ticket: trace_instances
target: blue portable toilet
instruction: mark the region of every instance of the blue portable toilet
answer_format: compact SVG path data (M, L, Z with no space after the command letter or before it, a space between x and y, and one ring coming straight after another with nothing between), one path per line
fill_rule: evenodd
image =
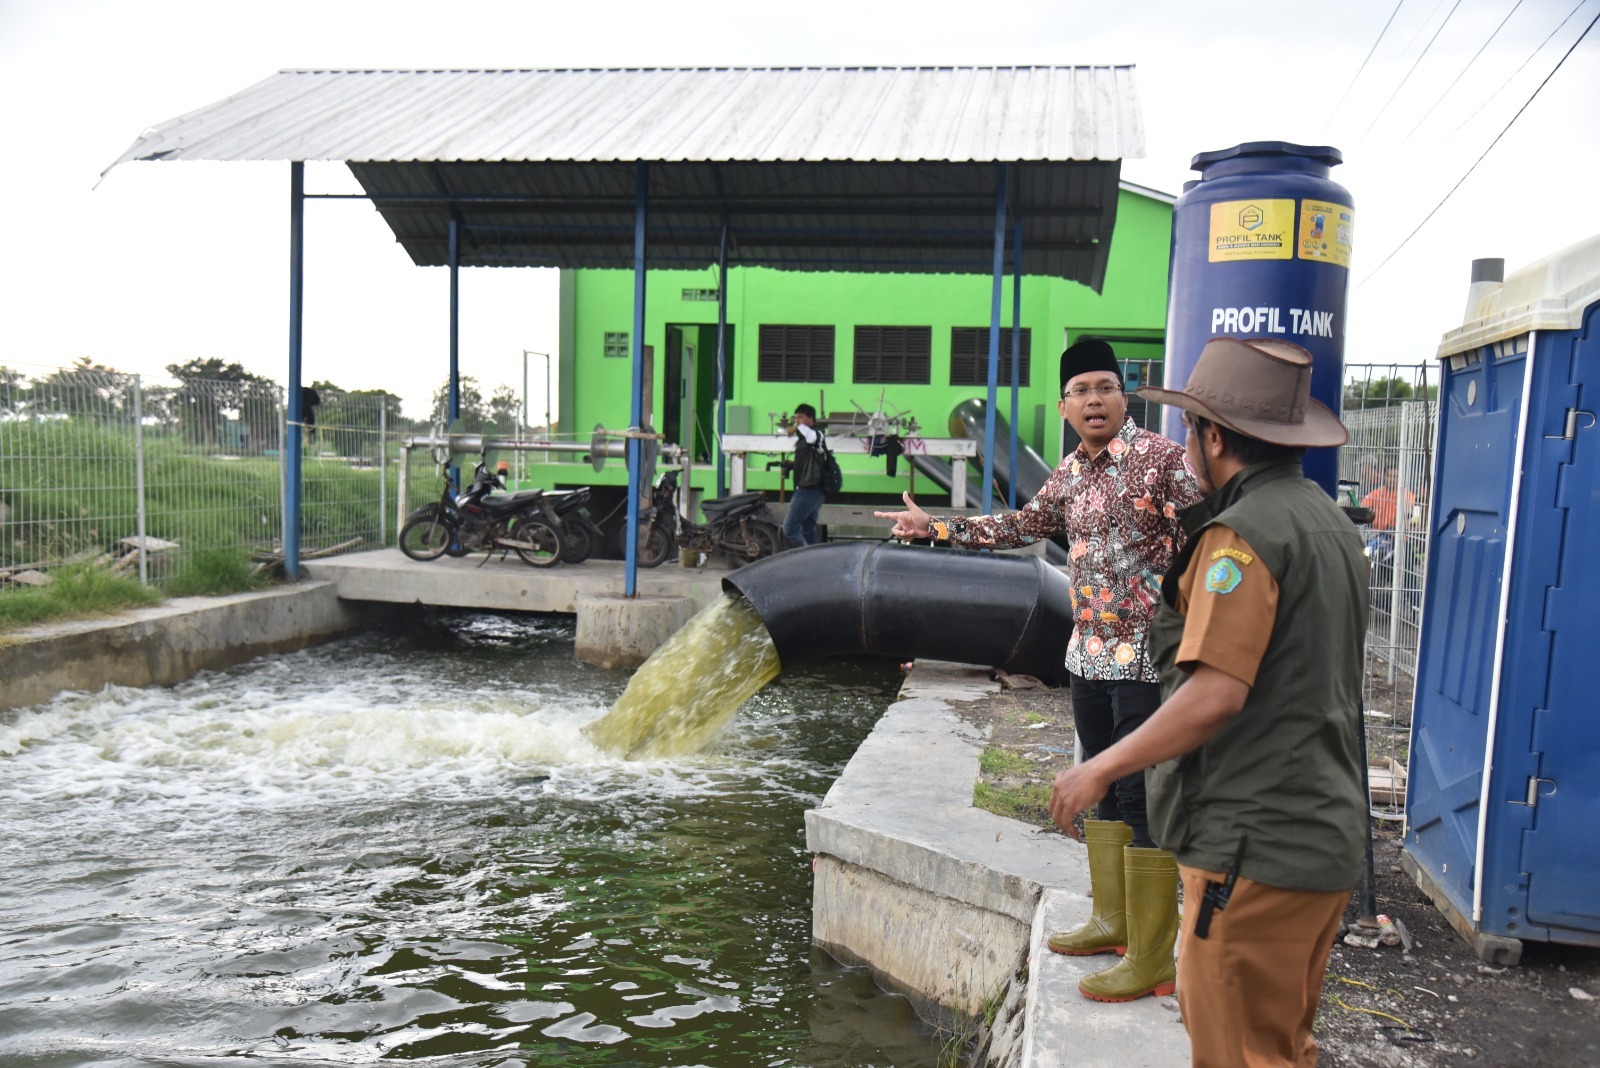
M1525 940L1600 945L1600 709L1594 664L1600 653L1600 401L1600 234L1499 281L1501 261L1476 261L1465 321L1442 340L1438 431L1407 789L1407 827L1402 863L1485 962L1515 964Z

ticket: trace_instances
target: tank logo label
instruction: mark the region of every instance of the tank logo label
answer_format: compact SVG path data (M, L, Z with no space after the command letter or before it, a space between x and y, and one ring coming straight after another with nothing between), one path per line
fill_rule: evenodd
M1300 225L1295 255L1300 259L1324 262L1349 268L1353 241L1353 209L1348 206L1313 200L1301 201Z
M1291 199L1261 199L1217 202L1210 206L1209 262L1270 259L1287 260L1294 257L1294 226L1296 202Z
M1331 338L1335 336L1334 312L1321 310L1265 306L1261 307L1216 307L1211 309L1211 331L1212 335L1261 334L1279 334L1306 337Z

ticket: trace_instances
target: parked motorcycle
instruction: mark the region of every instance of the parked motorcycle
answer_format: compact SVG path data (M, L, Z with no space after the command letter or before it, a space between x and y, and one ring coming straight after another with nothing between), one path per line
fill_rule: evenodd
M439 501L413 511L399 531L399 548L409 558L425 562L447 554L460 557L475 551L507 553L514 550L525 563L538 568L554 566L562 558L562 542L558 530L561 523L540 489L510 494L494 492L505 488L503 481L480 461L466 490L458 495L448 478Z
M700 506L708 521L701 525L678 515L678 471L670 470L664 472L652 496L652 529L662 528L676 516L675 544L678 548L704 553L721 552L742 561L752 561L773 555L784 547L784 538L778 526L766 518L765 499L759 491L702 501Z
M676 471L668 471L652 490L650 505L640 512L639 544L636 559L638 566L649 568L657 567L677 552L677 522L676 505L678 481Z
M591 494L590 488L582 487L570 490L546 492L544 496L559 521L558 530L560 537L562 562L576 564L586 561L603 542L604 533L593 520L586 506Z

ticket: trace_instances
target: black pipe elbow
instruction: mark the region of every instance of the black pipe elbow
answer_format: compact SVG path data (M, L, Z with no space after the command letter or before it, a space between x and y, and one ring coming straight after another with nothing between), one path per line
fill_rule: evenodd
M904 660L918 657L994 667L1059 685L1065 683L1064 652L1073 627L1071 587L1066 577L1039 557L910 547L887 542L843 542L787 551L732 572L723 579L723 588L748 598L767 628L784 668L830 656L866 653Z

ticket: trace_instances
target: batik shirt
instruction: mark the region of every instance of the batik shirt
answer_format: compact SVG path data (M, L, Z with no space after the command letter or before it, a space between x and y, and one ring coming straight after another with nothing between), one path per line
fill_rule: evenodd
M1200 499L1198 486L1181 445L1155 433L1138 428L1130 419L1099 454L1091 458L1082 445L1060 463L1038 494L1019 511L1003 515L934 517L936 536L962 548L1018 548L1065 531L1070 541L1070 562L1062 569L1072 583L1075 626L1066 650L1065 668L1079 677L1105 681L1158 681L1148 650L1147 630L1159 600L1162 578L1183 538L1176 511Z

